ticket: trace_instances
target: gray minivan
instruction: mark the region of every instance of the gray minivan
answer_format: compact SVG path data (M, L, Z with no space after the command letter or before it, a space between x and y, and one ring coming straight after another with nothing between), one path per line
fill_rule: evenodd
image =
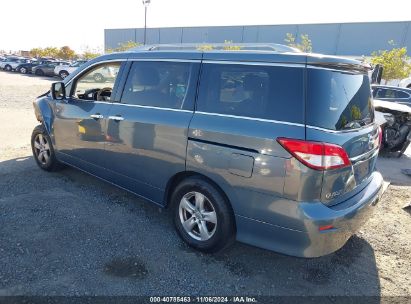
M205 50L153 47L147 49L104 55L85 64L62 82L54 83L50 91L39 97L34 103L36 117L41 124L34 129L31 141L35 160L42 169L52 171L66 164L84 171L136 194L162 207L172 208L176 229L183 240L196 249L207 252L221 250L235 240L294 256L313 257L324 255L341 248L369 217L381 194L383 179L375 168L381 135L375 120L367 66L355 60L300 52L282 45L273 45L265 49L243 47L239 50ZM108 68L114 76L99 82L92 76Z

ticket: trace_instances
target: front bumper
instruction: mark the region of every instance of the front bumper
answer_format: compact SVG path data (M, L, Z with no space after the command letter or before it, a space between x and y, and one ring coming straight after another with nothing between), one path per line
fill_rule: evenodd
M305 257L316 257L325 255L340 249L353 234L371 217L374 207L381 198L383 187L383 178L379 172L373 172L368 185L361 191L346 201L335 206L329 207L321 203L306 202L293 202L298 205L297 214L301 226L305 229L298 230L241 216L236 214L237 234L237 239L245 243L294 256ZM331 225L332 229L320 231L319 227Z

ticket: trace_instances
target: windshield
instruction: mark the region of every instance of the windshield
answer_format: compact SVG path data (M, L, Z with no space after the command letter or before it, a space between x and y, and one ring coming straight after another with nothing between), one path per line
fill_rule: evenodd
M306 124L314 126L334 130L354 129L367 125L374 121L374 111L372 103L370 84L368 75L360 74L354 74L346 72L320 69L308 69L307 82L307 97Z

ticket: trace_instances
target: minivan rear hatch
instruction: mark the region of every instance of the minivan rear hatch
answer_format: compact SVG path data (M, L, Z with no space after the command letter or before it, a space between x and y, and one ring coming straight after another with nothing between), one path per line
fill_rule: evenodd
M341 62L317 62L307 65L306 118L306 140L335 144L343 147L350 160L351 164L345 167L323 171L323 180L320 200L327 205L334 205L346 200L360 191L368 184L371 174L375 169L379 146L379 127L374 122L374 111L367 66L355 62L342 59Z

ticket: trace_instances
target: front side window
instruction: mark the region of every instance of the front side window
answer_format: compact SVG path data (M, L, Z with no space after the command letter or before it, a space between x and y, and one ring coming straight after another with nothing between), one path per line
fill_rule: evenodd
M306 123L309 125L334 130L355 129L371 123L374 119L374 111L372 101L370 84L368 75L321 69L308 69L307 74L307 92ZM378 90L377 99L380 93Z
M75 81L75 85L73 90L72 97L79 99L85 100L104 101L110 101L115 82L120 68L120 63L108 63L94 67L83 74Z
M299 67L228 64L210 64L204 64L200 82L200 89L198 99L197 110L206 112L265 119L291 122L298 123L303 123L304 116L303 113L303 69Z
M140 62L134 62L130 70L125 86L121 100L121 102L134 105L138 105L167 108L181 109L186 98L188 90L190 75L192 68L192 63L186 62L180 62L142 61Z

